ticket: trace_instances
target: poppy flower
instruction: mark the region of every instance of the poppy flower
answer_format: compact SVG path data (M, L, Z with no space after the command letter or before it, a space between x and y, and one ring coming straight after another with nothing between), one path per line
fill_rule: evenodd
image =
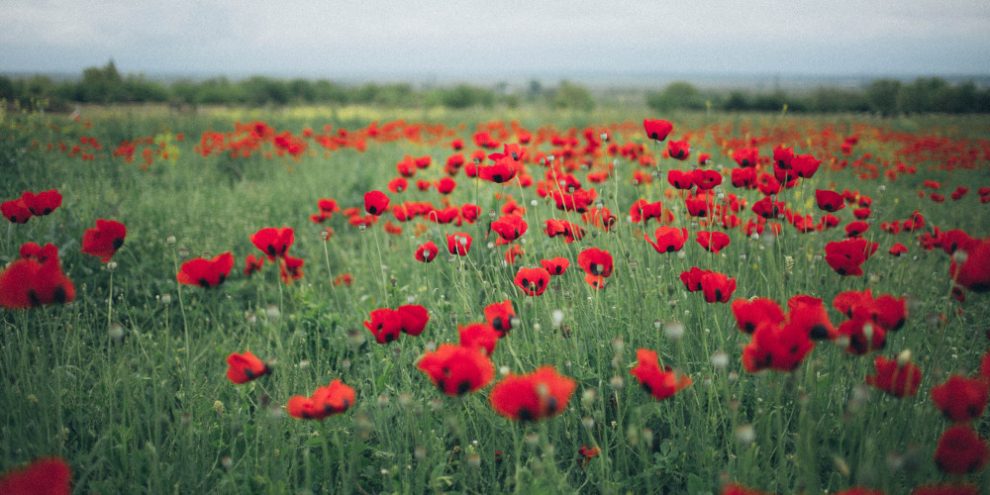
M284 257L294 242L294 231L291 227L276 228L271 227L258 230L251 238L252 243L267 256L269 260L274 262L277 257Z
M754 332L751 340L744 349L742 359L744 367L747 371L753 373L765 369L770 369L787 372L792 371L798 367L804 358L813 348L814 344L806 332L799 331L796 327L765 322L760 324Z
M897 257L908 252L907 247L899 242L892 245L888 251L890 255Z
M703 230L699 230L695 239L697 243L707 250L717 255L719 252L730 244L730 239L728 235L722 232L715 232Z
M82 242L82 252L94 256L99 257L103 263L109 262L112 257L123 244L126 236L126 228L124 224L114 220L96 219L96 226L85 231Z
M750 167L756 167L759 162L759 148L754 147L752 148L741 148L734 151L731 156L734 161L741 167L745 168Z
M791 298L788 302L788 311L786 318L788 330L808 335L813 340L834 340L838 335L838 331L831 322L822 300L811 296L803 295L798 295Z
M721 184L723 179L722 175L716 170L711 170L695 169L690 174L693 182L698 188L700 190L710 190Z
M990 239L984 239L966 253L965 261L959 262L954 257L950 267L950 274L957 285L978 293L990 291Z
M489 397L494 410L499 414L512 420L535 421L555 416L563 412L576 387L576 382L568 377L558 374L552 366L544 366L532 373L524 375L511 374L494 386Z
M187 285L197 285L204 288L210 288L215 287L223 283L226 279L234 264L234 260L233 256L230 252L226 252L211 259L199 258L192 259L187 261L182 264L176 278L179 283Z
M664 141L673 129L673 124L667 120L657 119L644 119L643 124L646 135L651 139L658 141Z
M826 254L825 260L834 271L843 276L862 276L863 272L861 266L878 248L878 244L861 238L854 238L841 241L835 241L827 243L825 247Z
M886 330L882 325L876 324L873 320L865 318L861 314L841 324L837 329L838 335L848 340L848 344L846 348L847 352L857 355L863 355L875 350L884 349L886 341Z
M659 253L670 253L678 251L682 249L687 239L687 229L683 228L679 229L667 226L661 226L654 232L655 241L651 240L648 236L644 235L644 239Z
M280 278L283 283L288 284L303 277L303 268L304 260L301 258L296 258L286 254L282 259L279 265L280 271Z
M390 192L398 194L407 190L408 188L408 182L406 178L402 177L396 177L387 183L387 187Z
M481 210L479 206L472 204L465 204L461 206L460 213L462 218L467 222L472 223L477 220L481 212Z
M546 269L551 276L558 276L564 274L569 266L569 259L562 257L557 257L555 258L541 260L541 264L544 269Z
M23 259L32 259L42 264L51 259L58 259L58 249L53 243L46 243L43 247L33 242L27 242L22 244L19 250L19 256Z
M297 395L290 398L287 404L287 411L290 416L301 419L314 419L321 420L329 416L344 412L356 402L356 395L354 389L335 378L328 386L318 387L310 397L306 397Z
M490 356L494 351L498 341L503 336L489 324L481 323L474 323L467 325L458 327L459 335L459 345L468 348L478 348L483 349L486 354Z
M947 381L931 390L932 399L938 409L950 420L956 422L964 422L979 418L983 413L988 401L988 385L984 380L966 378L958 375L953 375Z
M34 216L42 216L50 214L62 204L62 196L56 189L35 193L26 190L22 195L21 198L26 206Z
M990 455L990 450L983 439L967 425L961 424L949 428L943 433L938 442L934 456L935 463L941 471L951 474L964 474L976 472L985 466Z
M676 189L687 190L694 188L695 184L694 179L691 173L675 169L671 169L666 176L669 184Z
M735 484L727 484L722 487L721 495L770 495L765 492L753 489L748 488L741 485Z
M504 215L490 224L490 229L496 233L501 241L505 243L514 241L526 233L528 226L526 222L522 217L515 215Z
M814 156L807 154L803 155L798 155L793 157L790 168L794 171L797 177L808 179L813 177L821 165L821 160L816 159Z
M245 276L250 276L259 271L263 268L264 264L265 258L260 256L256 256L253 254L248 254L245 259L245 266L243 272Z
M42 458L35 461L23 468L10 470L0 476L0 493L7 495L69 495L71 491L71 470L67 463L59 458Z
M504 337L512 328L512 321L516 316L511 300L506 300L501 302L489 304L484 310L485 319L490 324L492 328L498 332L499 337Z
M478 166L477 170L478 176L483 180L489 181L498 184L504 183L514 178L521 167L521 163L514 160L510 157L503 157L496 160L494 164L489 166Z
M439 390L450 396L458 396L481 389L490 382L494 375L494 367L487 355L476 348L447 344L441 344L436 351L425 354L417 364L417 368L424 372Z
M429 314L425 307L418 305L403 305L396 308L395 312L398 316L402 332L412 336L419 336L424 330L429 320Z
M863 233L867 232L870 226L867 222L861 221L853 221L846 225L845 229L847 237L850 238L861 237Z
M689 157L690 151L690 146L686 139L679 141L669 141L667 150L670 157L679 160L685 160Z
M472 241L472 238L469 234L461 232L447 235L447 242L448 252L453 255L455 254L459 256L466 256L470 250Z
M373 190L365 193L364 198L365 211L371 215L378 216L387 211L390 201L389 197L379 190Z
M866 383L875 387L895 397L902 397L913 396L917 393L922 377L922 371L911 362L901 363L896 359L888 359L878 355L874 360L875 374L866 377Z
M379 344L386 344L398 339L402 331L402 320L400 315L395 311L389 308L381 308L370 311L369 320L364 321L364 326L372 333Z
M578 255L577 260L578 264L588 275L606 277L611 276L613 269L613 260L612 256L608 251L593 247L584 250Z
M566 243L570 244L576 240L580 240L585 236L585 231L581 226L565 220L547 219L545 223L545 233L551 238L559 236L563 236Z
M438 254L439 250L435 243L431 241L428 241L417 247L414 257L418 261L424 263L432 262Z
M743 299L734 300L731 306L734 315L736 319L737 325L742 332L751 334L763 323L774 325L781 323L785 320L784 314L780 307L774 300L766 298L756 298L751 300Z
M703 292L705 301L709 303L719 302L724 303L729 301L736 288L736 279L730 278L723 274L715 272L709 272L702 275L700 280L701 288Z
M730 181L733 187L752 189L757 187L757 173L755 168L733 168L730 173Z
M582 219L585 223L596 227L608 232L614 227L617 221L617 217L606 207L594 207L582 214Z
M443 177L436 182L436 187L438 192L443 195L449 195L456 187L456 181L448 177Z
M333 278L333 286L339 286L343 285L349 287L353 284L353 276L349 273L343 273Z
M514 279L514 283L525 293L530 296L541 296L548 286L550 279L550 274L545 268L520 268Z
M16 260L7 266L0 274L0 306L12 309L27 308L56 303L62 304L73 301L75 297L75 289L73 283L62 271L60 261L56 255L41 262L34 258L23 258Z
M247 351L242 354L232 353L227 357L228 370L227 371L227 376L230 381L236 384L243 384L270 373L271 371L267 364L258 358L249 351Z
M32 213L22 198L6 201L0 204L0 212L2 212L3 216L13 223L22 224L30 220Z
M586 445L583 445L579 448L578 453L582 459L582 466L586 465L589 461L596 457L601 453L600 448Z
M652 218L662 221L663 219L663 209L662 202L649 203L644 199L639 199L632 204L629 212L630 220L635 223L644 222Z
M818 189L815 193L816 200L818 208L831 213L843 209L845 206L845 202L842 196L837 192L829 190L824 190Z
M637 349L637 364L629 373L636 377L642 387L658 400L664 400L674 395L679 391L691 385L692 381L690 377L672 371L670 367L660 368L657 352L647 349Z
M925 485L917 487L912 491L910 495L979 495L979 490L975 485L967 484L941 484L939 485Z
M751 210L756 214L765 219L773 219L779 217L786 207L785 203L773 200L771 196L767 196L753 203Z
M574 211L580 213L586 212L592 203L597 197L597 191L594 189L580 189L568 194L558 190L551 191L550 195L558 209L564 211Z

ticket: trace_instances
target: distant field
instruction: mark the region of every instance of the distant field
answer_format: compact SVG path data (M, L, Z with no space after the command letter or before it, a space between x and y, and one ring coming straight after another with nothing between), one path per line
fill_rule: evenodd
M74 493L726 493L745 487L770 493L834 493L856 487L900 495L927 484L967 485L975 493L988 493L986 383L990 376L990 117L921 116L886 119L849 115L682 113L660 115L623 108L559 112L524 106L494 111L392 109L356 106L261 109L82 106L76 115L0 112L0 202L17 201L24 192L59 191L59 207L0 230L0 302L27 301L28 309L0 309L0 473L53 455L70 465ZM21 251L27 242L52 243L75 297L47 296L38 273L14 279L10 266L53 262ZM126 225L124 242L103 262L83 235L101 218ZM465 342L458 357L423 372L442 345L464 343L459 329L476 322L494 347L489 355ZM249 351L266 363L235 382L228 377L228 355ZM353 388L355 400L297 402L335 380ZM267 251L259 229L292 228L290 247ZM423 306L429 317L419 336L407 318L378 309ZM646 135L643 119L665 118L674 128L661 142ZM933 400L933 391L956 375L972 388ZM955 419L974 440L938 447ZM232 269L185 264L228 252L235 258ZM549 365L562 377L544 382L517 378ZM486 320L485 307L506 301L516 315ZM416 251L431 240L439 251L432 263L417 262ZM838 192L837 211L825 212L818 189ZM567 259L564 274L543 272L543 260ZM380 190L391 200L383 213L365 193ZM260 272L244 275L247 255L265 260ZM968 406L946 414L946 402Z

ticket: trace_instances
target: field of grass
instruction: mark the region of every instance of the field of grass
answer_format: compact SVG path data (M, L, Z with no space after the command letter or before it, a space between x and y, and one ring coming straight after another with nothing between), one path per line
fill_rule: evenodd
M952 424L933 403L930 390L953 375L976 376L989 343L990 295L966 291L964 303L953 298L948 253L918 243L926 235L960 228L976 239L990 237L990 207L976 191L990 184L990 120L984 117L796 117L788 115L678 114L659 116L625 110L559 114L527 108L497 113L298 108L277 111L212 109L191 115L158 110L86 108L79 116L0 113L0 201L19 198L22 192L58 189L65 199L52 214L0 227L0 265L14 261L23 242L53 243L77 293L74 302L27 309L0 309L0 473L52 455L70 464L74 493L719 493L732 483L772 493L834 493L856 486L897 494L933 483L969 483L982 493L990 491L990 475L982 469L963 475L942 473L933 458L940 437ZM836 328L847 318L831 306L837 293L864 290L906 298L907 318L903 329L887 332L885 347L858 356L847 352L840 339L820 341L794 370L751 373L742 364L743 349L753 338L737 329L731 300L758 297L774 299L786 312L788 298L803 294L821 298ZM859 276L841 276L824 261L826 243L844 239L855 203L833 214L842 221L837 228L801 233L783 216L780 235L744 233L761 192L731 185L732 152L758 146L762 169L772 171L772 151L780 144L823 161L818 173L775 196L797 215L824 216L815 205L815 189L846 190L873 199L865 238L880 245ZM485 305L511 299L518 319L491 355L496 375L489 385L460 397L444 395L417 366L424 353L458 340L458 326L484 321ZM535 185L497 184L456 174L457 187L444 201L435 189L418 191L415 181L440 179L456 138L469 162L480 129L502 144L517 143L523 129L531 135L525 168ZM492 409L491 388L508 373L529 373L546 364L575 381L576 389L557 416L530 422L507 419ZM321 225L309 220L323 197L364 212L364 193L384 190L394 206L406 200L481 206L476 223L442 224L421 217L402 224L389 212L368 228L353 227L341 211ZM667 171L695 169L699 153L712 155L706 169L723 170L724 181L710 198L723 206L738 198L740 226L728 228L689 216L682 192L669 187ZM563 166L617 218L607 232L536 192L546 172L540 154ZM271 261L250 278L242 274L246 254L262 255L250 238L263 227L293 227L292 256L303 259L303 278L284 284ZM296 156L280 150L269 136L260 138L249 156L230 157L229 147L204 157L203 132L234 133L236 124L259 121L306 144ZM363 325L373 309L422 304L431 316L423 334L380 345ZM291 395L308 395L336 378L355 389L356 404L321 421L294 418L285 409ZM693 384L658 401L630 375L640 349L656 350L662 363L690 377ZM643 239L662 224L630 222L630 206L638 199L663 202L669 224L689 231L680 253L659 253ZM917 364L923 374L917 393L900 398L866 384L877 356ZM237 261L227 280L215 289L177 284L176 272L189 259L231 251ZM81 252L83 233L101 217L126 224L127 239L108 264ZM511 197L530 228L515 244L524 252L510 265L489 226ZM701 292L689 292L679 276L692 267L721 272L737 282L729 303L707 303ZM529 297L513 282L519 269L553 257L567 257L571 266L539 296ZM269 363L273 373L239 386L226 379L227 355L247 350ZM670 140L690 140L690 157L682 162L662 155L668 144L648 140L641 121L656 116L674 122ZM591 246L611 252L615 268L603 290L587 284L577 256ZM387 189L406 155L433 158L398 194ZM587 229L573 244L545 234L546 220L567 219ZM726 231L732 243L717 255L693 240L699 231ZM880 223L910 219L916 210L927 220L923 228L891 234ZM447 235L458 231L474 237L467 256L448 255ZM441 249L433 263L418 263L413 252L428 240ZM608 150L609 145L641 147L649 166ZM983 412L969 423L982 438L990 438L990 422ZM331 151L316 138L339 136L347 128L349 142ZM648 184L633 184L635 170L660 175ZM887 253L896 241L909 249L898 258ZM948 197L960 185L970 190L956 201ZM128 161L124 141L134 143L133 160ZM347 273L353 284L332 283Z

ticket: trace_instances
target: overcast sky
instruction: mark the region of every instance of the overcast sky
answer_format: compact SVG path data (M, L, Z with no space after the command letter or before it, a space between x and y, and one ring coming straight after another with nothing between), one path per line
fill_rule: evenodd
M76 72L114 59L122 73L222 75L260 74L333 78L380 74L427 74L441 77L570 73L687 73L847 75L990 74L990 0L799 0L770 2L722 0L656 1L510 0L280 1L216 0L128 1L0 0L0 72Z

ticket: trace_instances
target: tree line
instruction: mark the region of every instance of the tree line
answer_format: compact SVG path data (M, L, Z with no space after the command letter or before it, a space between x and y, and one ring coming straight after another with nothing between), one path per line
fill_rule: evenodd
M221 77L202 80L182 80L166 83L131 74L122 75L111 60L106 66L86 68L79 79L58 81L43 75L17 78L0 75L0 99L24 107L64 111L76 104L159 103L179 106L224 105L364 104L397 107L441 106L451 108L515 106L525 103L540 103L554 108L591 110L599 99L587 87L566 81L552 88L533 80L523 89L510 90L504 83L489 87L466 84L420 88L408 83L371 83L348 85L327 80L283 79L258 76L236 81ZM675 82L660 90L644 92L645 104L657 111L690 110L762 111L823 112L869 112L887 115L911 113L990 113L990 88L982 88L971 82L952 84L941 78L933 77L906 82L890 79L876 80L860 89L824 87L802 92L725 90L702 90L686 82Z

